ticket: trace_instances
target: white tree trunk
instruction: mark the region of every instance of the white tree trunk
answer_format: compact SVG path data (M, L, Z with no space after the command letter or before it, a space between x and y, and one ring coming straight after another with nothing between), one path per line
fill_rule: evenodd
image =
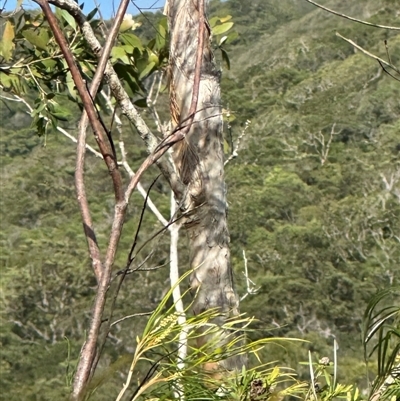
M200 313L211 308L218 308L222 314L214 321L221 327L229 316L238 314L239 299L234 289L229 247L229 234L227 226L227 211L226 188L224 178L224 165L220 87L220 71L215 65L210 45L211 32L204 15L201 15L201 0L169 0L166 9L170 26L170 82L171 112L174 128L190 120L190 109L192 105L196 68L196 60L199 44L199 23L205 24L201 66L201 72L196 113L185 139L174 146L174 163L182 181L186 187L183 199L179 199L183 209L188 215L184 223L189 238L190 256L190 264L193 271L191 278L191 288L197 292L193 308L195 313ZM241 368L244 361L238 356L222 362L219 367L230 369ZM203 337L199 345L211 339ZM215 365L209 365L207 369L217 369ZM220 337L226 338L227 333Z

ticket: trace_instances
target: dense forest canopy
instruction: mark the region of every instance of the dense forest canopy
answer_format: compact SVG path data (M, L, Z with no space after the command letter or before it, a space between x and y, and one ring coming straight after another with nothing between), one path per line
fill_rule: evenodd
M400 66L400 32L359 24L331 14L300 0L213 0L210 5L210 16L231 16L236 34L224 47L227 55L215 46L217 60L222 70L222 99L225 116L224 149L228 160L239 140L238 155L226 164L232 261L238 293L242 298L240 311L257 319L248 336L252 339L276 336L305 339L310 342L271 346L260 353L261 360L292 367L300 379L309 380L308 353L309 349L318 358L332 357L333 339L338 343L339 379L366 388L378 368L374 358L366 369L361 338L364 312L370 298L380 290L399 286L400 240L400 83L371 58L336 35L335 31L394 65ZM74 189L75 144L54 129L39 137L24 103L12 101L2 82L1 107L1 259L1 400L50 400L66 398L89 318L96 283L92 275ZM127 276L114 312L115 317L152 312L168 291L169 237L165 232L146 243L162 227L154 215L146 211L137 241L145 246L134 262L143 269ZM114 327L107 342L97 381L108 390L94 393L93 400L109 400L118 391L135 346L133 341L145 328L147 316L139 316ZM111 184L102 160L88 151L86 167L87 189L100 244L105 244L113 210ZM320 3L337 11L375 24L394 25L399 12L396 0L370 0L347 2L328 0ZM143 206L143 197L133 193L113 273L123 270ZM130 124L123 119L124 138L132 167L136 169L147 152ZM58 124L75 136L80 108L65 95L59 97L66 118ZM151 198L165 217L169 218L170 192L167 184L161 177L151 190ZM154 37L154 28L162 17L161 13L137 15L140 25L134 33L145 42ZM182 273L188 265L189 257L185 235L180 235L179 262ZM166 88L162 89L157 109L162 120L168 120ZM158 172L153 166L141 181L147 189ZM145 106L140 111L150 126L155 127L151 112ZM254 293L244 296L249 289L244 272L245 262ZM150 92L151 75L141 89L144 97ZM29 89L25 98L32 106L37 94ZM398 298L388 296L387 303L398 303ZM103 118L109 124L114 119L111 113ZM96 146L91 137L88 144Z

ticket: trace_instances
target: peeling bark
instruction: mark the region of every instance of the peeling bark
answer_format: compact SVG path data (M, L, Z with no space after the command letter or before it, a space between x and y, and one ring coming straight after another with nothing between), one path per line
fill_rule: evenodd
M179 200L183 210L188 216L185 221L185 227L189 238L190 258L190 265L193 270L191 278L191 287L196 293L193 309L196 314L212 308L220 309L221 315L214 321L221 327L229 316L238 315L239 299L234 288L229 246L230 239L227 224L227 211L226 188L224 177L224 165L220 87L220 72L214 61L210 43L211 31L207 22L202 4L203 0L169 0L166 7L170 28L170 105L174 128L192 119L190 126L183 140L174 145L173 150L174 163L182 181L186 186L183 197ZM193 119L191 117L192 95L195 90L196 64L199 44L203 43L197 105ZM236 357L221 362L219 367L210 365L207 369L221 368L231 370L241 368L244 363L244 358ZM200 341L200 346L211 339L204 336ZM226 339L229 333L224 333L219 337ZM204 35L203 40L199 40L199 33ZM204 24L203 29L199 29L199 24Z

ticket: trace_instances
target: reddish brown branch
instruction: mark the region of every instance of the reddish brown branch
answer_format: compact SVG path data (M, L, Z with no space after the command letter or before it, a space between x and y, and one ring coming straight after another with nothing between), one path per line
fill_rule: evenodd
M85 390L87 384L93 375L99 358L98 342L110 279L112 266L114 262L117 245L121 234L122 224L120 230L117 232L112 231L110 236L118 238L115 244L110 240L109 248L112 247L112 252L107 252L107 257L102 269L102 273L93 309L91 322L87 340L82 348L81 353L74 380L72 399L76 400L80 399ZM94 98L101 83L111 50L114 43L130 0L123 0L120 5L103 49L90 89L90 96ZM84 113L80 123L80 132L79 137L81 148L78 147L77 172L76 182L77 190L85 191L85 186L83 180L83 161L85 138L88 119L88 114ZM125 211L121 216L117 210L113 219L120 219L123 223ZM82 212L86 212L90 216L88 205L84 208L84 204L82 201L81 208ZM116 196L117 203L116 209L120 207L118 205L121 200L121 195L119 192ZM119 175L121 182L120 189L122 192L122 181Z
M94 135L107 166L113 181L115 196L117 201L123 200L123 191L121 175L118 170L117 160L115 160L111 150L104 138L104 130L99 120L91 97L84 82L77 65L69 48L66 40L51 9L47 0L34 0L42 9L44 14L47 19L52 30L55 38L64 56L69 68L76 87L85 109L88 115L89 120L94 132Z
M120 204L124 197L121 174L118 169L117 161L110 149L109 144L105 142L104 130L98 117L93 101L101 82L111 49L113 45L128 4L130 0L123 0L120 6L114 23L107 40L89 93L66 41L50 8L47 0L36 0L47 19L57 42L61 49L69 67L76 86L86 111L81 119L77 156L77 170L76 181L78 200L81 209L86 235L88 239L89 250L95 273L99 283L94 306L87 340L82 349L75 377L72 395L72 400L79 400L83 397L89 381L94 372L93 364L96 354L96 349L110 278L111 270L115 257L116 249L120 236L126 207L121 209ZM94 233L88 204L85 191L84 178L84 154L86 130L88 118L94 131L94 135L112 178L116 202L115 220L119 221L117 225L113 224L113 228L120 227L119 231L112 231L106 259L103 268L101 262L100 253Z
M86 134L88 122L87 113L84 112L81 119L79 126L75 180L78 202L81 212L85 234L88 242L89 254L92 261L92 265L98 282L100 282L102 273L102 266L100 252L96 239L95 232L93 226L86 194L84 179L84 170L86 139ZM103 78L105 70L113 44L118 33L120 21L122 21L129 1L125 0L121 5L115 18L115 24L109 33L105 44L103 48L95 74L90 86L90 95L92 99L96 96L99 87Z

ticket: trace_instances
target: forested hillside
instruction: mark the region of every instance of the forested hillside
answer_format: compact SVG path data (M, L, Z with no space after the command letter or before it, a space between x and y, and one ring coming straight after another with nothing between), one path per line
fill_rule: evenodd
M317 359L333 355L333 338L338 342L338 373L340 380L365 388L378 369L374 357L366 369L361 338L362 319L369 299L379 290L399 286L400 232L400 82L387 74L377 62L336 35L336 31L373 54L400 66L400 32L363 25L328 13L302 0L229 0L211 2L210 13L221 17L231 15L238 36L224 47L230 56L230 70L215 50L222 69L222 92L225 115L225 149L227 160L239 141L238 154L226 164L232 258L238 290L242 298L240 311L258 319L249 335L253 339L269 336L301 338L310 342L272 346L261 354L262 361L292 367L302 380L310 380L306 354L310 349ZM96 284L92 274L74 188L75 144L56 130L40 138L30 126L31 120L24 103L11 101L6 91L1 90L1 251L1 400L60 400L67 396L75 364L85 335ZM146 243L162 226L150 211L146 211L138 239L140 244L146 244L135 263L141 269L127 276L116 306L115 318L152 311L169 289L169 237L165 232ZM134 346L132 340L142 332L147 316L137 316L114 327L106 346L106 356L101 362L98 384L103 386L91 399L108 400L113 398L129 365ZM102 160L88 152L86 176L89 198L100 243L106 243L112 208L111 184ZM320 2L337 11L375 24L398 25L399 13L398 2L392 0L328 1ZM123 267L134 237L144 200L135 192L131 203L114 271L116 275ZM127 122L124 126L124 139L131 150L127 155L132 167L137 168L146 151L131 126ZM170 190L161 177L151 191L151 198L165 217L169 218ZM75 136L80 110L65 96L62 106L68 113L67 121L59 124ZM136 33L150 39L154 23L162 14L138 16L143 24ZM186 272L188 253L185 236L182 230L179 245L180 270ZM142 182L147 189L158 173L155 168L147 172ZM243 271L246 262L254 293L245 296L248 286ZM164 106L163 92L159 104L160 117L167 119L168 111ZM143 107L142 115L154 126L151 113ZM399 298L387 299L398 305ZM108 124L113 116L103 116ZM36 94L29 93L31 104Z

